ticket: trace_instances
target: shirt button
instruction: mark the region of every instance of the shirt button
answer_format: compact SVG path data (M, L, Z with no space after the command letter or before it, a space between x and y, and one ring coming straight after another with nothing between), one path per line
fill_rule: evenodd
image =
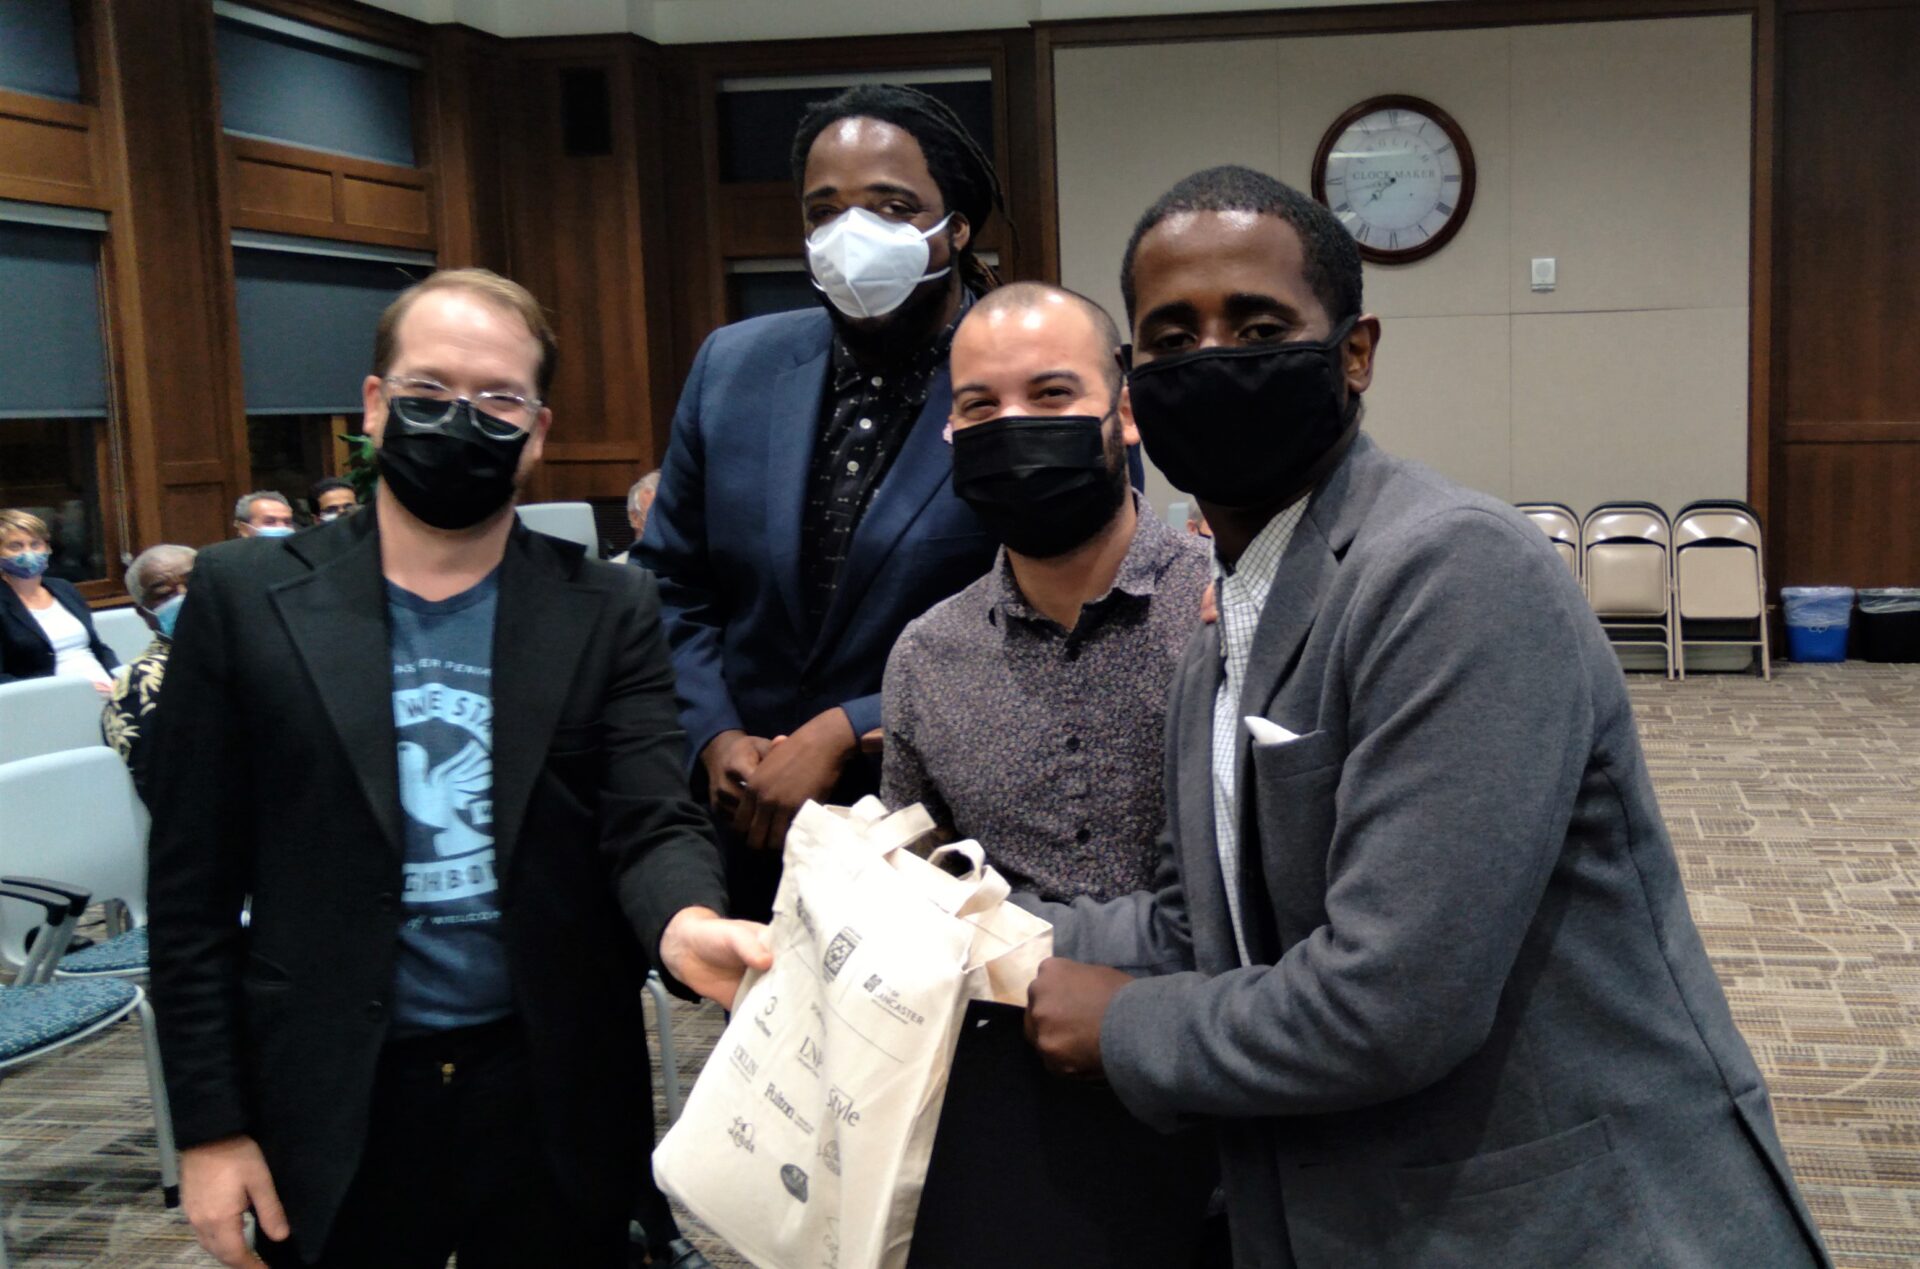
M1069 736L1065 742L1065 747L1068 752L1077 752L1081 746L1080 738L1076 736Z
M1075 838L1076 842L1083 845L1090 841L1091 837L1091 830L1085 826L1076 831Z
M382 892L377 897L376 901L380 911L392 911L396 904L396 896L390 892Z
M856 460L849 460L847 464L847 472L850 474L857 474L860 469L860 463Z
M858 425L861 430L871 430L874 424L870 418L864 418L859 420Z
M873 387L881 387L884 383L884 377L876 375L871 378L870 382Z
M366 1004L363 1011L368 1021L379 1022L384 1018L386 1011L384 1003L378 1000L373 1000Z
M1075 661L1079 658L1080 652L1078 646L1068 646L1064 652L1064 659L1070 662Z

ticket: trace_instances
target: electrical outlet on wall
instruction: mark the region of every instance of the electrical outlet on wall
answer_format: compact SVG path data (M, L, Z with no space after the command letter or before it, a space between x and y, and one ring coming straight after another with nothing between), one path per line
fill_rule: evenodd
M1557 279L1557 259L1551 257L1531 259L1531 290L1538 292L1548 292L1556 289Z

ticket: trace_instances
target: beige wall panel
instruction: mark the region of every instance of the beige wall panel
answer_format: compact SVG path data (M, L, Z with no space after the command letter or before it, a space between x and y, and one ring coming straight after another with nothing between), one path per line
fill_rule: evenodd
M1504 273L1509 255L1509 61L1512 33L1508 28L1285 40L1278 43L1279 77L1283 87L1281 180L1310 192L1313 159L1324 133L1343 112L1367 98L1390 93L1424 97L1451 115L1466 133L1477 161L1476 194L1465 223L1452 241L1435 255L1405 266L1365 265L1367 308L1387 317L1507 313L1510 301Z
M1273 173L1280 166L1280 85L1272 40L1064 49L1055 58L1056 133L1062 282L1106 305L1118 321L1124 321L1117 272L1127 238L1139 215L1174 182L1200 168L1233 161Z
M1734 306L1748 300L1752 28L1746 16L1521 27L1513 30L1513 171L1511 260L1508 276L1513 308L1523 312ZM1528 263L1543 255L1558 259L1559 289L1545 294L1530 291Z
M1511 498L1509 316L1385 319L1373 386L1366 395L1365 431L1393 454L1427 463L1447 477L1500 498Z
M1698 310L1514 315L1512 348L1513 494L1520 498L1564 501L1581 513L1606 499L1650 499L1672 512L1693 498L1745 496L1748 310L1743 306Z

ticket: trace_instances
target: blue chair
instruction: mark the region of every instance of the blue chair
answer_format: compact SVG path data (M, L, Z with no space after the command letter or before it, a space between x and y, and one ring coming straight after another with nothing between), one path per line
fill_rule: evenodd
M28 887L96 898L108 906L110 937L77 952L64 952L72 928L52 939L43 938L20 914L21 897L0 890L0 962L15 970L17 983L105 982L142 978L148 973L145 893L147 814L118 755L103 746L47 754L0 765L0 872L19 875ZM151 1006L140 992L133 1006L140 1025L155 1120L163 1196L169 1207L178 1200L178 1164ZM57 883L34 879L55 876Z
M46 982L22 974L14 984L0 989L0 1078L15 1068L96 1035L147 1004L142 989L126 979ZM85 892L28 877L0 877L0 896L43 909L45 916L36 926L31 969L41 975L59 959L91 897ZM9 1264L4 1238L0 1238L0 1269Z

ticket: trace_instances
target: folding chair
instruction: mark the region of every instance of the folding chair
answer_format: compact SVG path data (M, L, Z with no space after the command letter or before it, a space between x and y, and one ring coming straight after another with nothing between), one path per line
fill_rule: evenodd
M674 1042L671 1015L671 999L658 972L649 972L645 984L646 989L653 998L659 1041L663 1094L669 1124L678 1119L681 1108L677 1056Z
M102 719L105 702L90 680L65 676L47 676L0 684L0 764L65 750L103 746Z
M1576 580L1581 579L1580 520L1570 508L1558 502L1517 503L1517 509L1544 532Z
M27 938L35 923L20 919L17 894L0 901L0 961L16 972L16 981L45 982L132 980L148 973L145 879L148 819L123 762L111 749L99 747L50 754L0 765L0 874L0 883L16 881L103 901L108 907L109 937L90 947L54 957L44 937ZM143 994L134 1005L140 1024L153 1106L164 1201L170 1207L178 1202L178 1167L152 1011ZM57 940L63 950L73 931L68 927Z
M1754 647L1761 675L1770 680L1770 648L1766 617L1766 588L1763 560L1763 538L1757 514L1747 503L1735 500L1700 500L1683 507L1673 520L1675 583L1679 654L1683 665L1687 647Z
M1673 614L1671 527L1665 512L1655 504L1638 502L1604 503L1589 512L1582 526L1582 574L1589 602L1615 646L1658 646L1664 650L1667 678L1685 677L1677 656Z

